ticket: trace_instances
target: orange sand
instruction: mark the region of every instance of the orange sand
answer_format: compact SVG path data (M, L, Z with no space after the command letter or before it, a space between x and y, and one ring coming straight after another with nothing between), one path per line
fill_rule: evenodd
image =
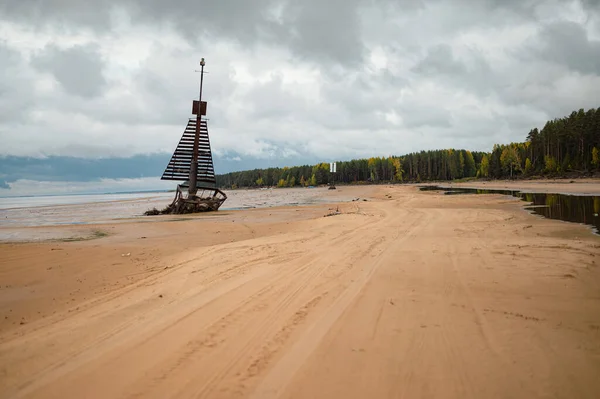
M600 239L582 226L534 217L522 209L522 202L498 196L446 196L405 186L369 188L341 188L357 196L371 196L372 200L340 204L341 215L323 217L332 205L231 211L170 221L160 217L150 223L121 223L99 227L111 235L87 241L0 245L0 396L8 398L190 398L273 397L296 398L533 398L600 398Z

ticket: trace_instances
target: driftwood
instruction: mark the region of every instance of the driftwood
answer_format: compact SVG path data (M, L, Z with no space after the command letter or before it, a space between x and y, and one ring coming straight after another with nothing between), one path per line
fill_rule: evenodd
M193 195L184 196L180 186L178 186L175 197L172 203L162 210L154 208L145 212L145 215L174 214L184 214L217 211L219 208L228 197L221 190L213 188L203 189L201 196ZM208 196L204 196L208 190Z

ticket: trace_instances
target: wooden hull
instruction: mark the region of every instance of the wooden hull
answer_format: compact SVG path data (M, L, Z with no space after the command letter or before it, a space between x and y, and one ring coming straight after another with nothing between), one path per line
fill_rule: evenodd
M200 196L193 195L193 196L184 197L180 186L178 186L175 198L171 204L161 211L154 209L147 211L144 215L175 214L187 214L196 213L217 211L225 201L227 198L226 194L220 190L215 188L205 188L199 187L202 191L202 195Z

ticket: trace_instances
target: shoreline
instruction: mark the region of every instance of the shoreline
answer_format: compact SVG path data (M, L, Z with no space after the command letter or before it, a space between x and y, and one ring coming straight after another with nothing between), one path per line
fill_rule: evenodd
M152 206L151 200L157 197L142 197L134 199L112 200L83 203L40 206L29 208L13 208L1 210L10 215L10 211L26 211L30 213L47 212L51 214L63 212L67 218L71 218L72 209L88 210L97 207L96 216L86 221L49 221L38 224L0 224L0 243L29 243L71 241L78 241L94 239L97 231L103 231L115 224L144 223L177 221L197 218L210 220L226 212L237 212L255 209L273 209L283 206L302 207L320 204L332 204L348 202L355 197L354 192L372 192L385 187L412 187L435 186L446 188L486 189L519 191L523 193L555 194L589 196L600 196L600 179L586 179L578 182L564 182L552 180L511 180L456 182L436 182L369 185L339 185L338 190L333 191L323 187L308 191L302 188L287 188L277 191L273 194L272 190L260 190L239 189L233 191L262 195L265 191L269 191L269 197L291 195L291 199L271 203L248 199L256 202L248 204L242 199L216 213L210 213L186 215L173 215L145 216L141 213L137 214L125 214L112 218L107 218L102 215L111 212L110 207L141 206L145 207ZM298 193L308 193L312 195L295 197Z
M413 185L423 185L447 187L447 186L464 188L487 189L498 189L517 190L526 193L538 193L555 194L596 196L600 195L600 179L583 179L579 180L571 179L564 179L570 181L542 180L498 180L484 181L486 180L463 182L429 182Z
M94 236L96 230L109 231L115 226L139 223L144 224L184 221L213 221L235 212L244 212L258 209L301 208L317 205L328 205L351 202L356 191L368 196L375 188L362 189L348 188L332 191L324 187L317 190L291 189L275 193L246 193L233 200L230 207L224 207L217 212L212 212L183 215L160 215L144 216L142 210L157 204L148 202L147 198L136 200L112 201L30 208L24 208L27 213L17 215L25 222L9 224L0 222L0 243L32 243L88 240ZM129 206L135 205L138 213L133 214ZM14 215L4 210L7 218ZM80 214L84 220L74 220ZM44 217L45 212L51 216ZM114 215L115 210L121 213Z

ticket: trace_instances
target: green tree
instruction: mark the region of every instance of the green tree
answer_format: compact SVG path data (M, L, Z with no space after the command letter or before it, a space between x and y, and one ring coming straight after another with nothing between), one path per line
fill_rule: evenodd
M487 155L484 155L481 160L480 171L479 169L480 177L488 177L489 175L489 159Z
M599 151L597 147L593 147L592 152L592 160L591 162L593 166L597 169L600 167L600 156Z
M464 162L464 176L467 177L471 177L476 175L476 168L475 161L473 155L470 151L466 151L465 153Z
M309 181L309 185L312 186L316 186L317 184L317 182L315 174L312 174L312 175Z
M502 152L500 157L500 161L503 167L510 170L510 177L513 178L513 170L520 168L520 162L518 154L515 148L511 145L505 147Z
M300 184L302 187L306 187L307 183L304 177L304 175L302 175L300 180Z
M264 185L264 181L262 177L259 177L256 181L256 185L260 187Z
M501 154L503 150L502 146L495 144L489 159L489 176L496 178L499 178L503 176L502 165L500 160Z
M379 176L378 172L379 172L378 168L379 158L369 158L368 161L368 166L370 179L374 182L376 182L379 180Z
M450 149L447 156L448 166L450 177L450 179L456 179L458 176L458 160L453 149Z
M403 181L403 175L404 171L403 171L401 162L400 158L394 158L392 162L393 162L394 172L394 180L401 182Z
M464 171L465 167L465 159L461 150L458 153L458 177L464 177L465 175Z
M319 163L312 168L312 173L315 177L316 181L316 183L312 185L323 184L324 184L328 182L329 169L329 163Z
M289 179L288 186L290 187L294 187L296 184L296 180L294 176L293 176Z
M548 173L554 173L558 171L558 166L556 160L556 159L551 156L547 156L546 158L545 156L545 171Z
M561 171L564 172L565 172L571 169L571 159L569 154L567 153L564 158L561 167Z
M524 173L527 174L531 173L532 169L532 164L529 158L526 158L525 165Z

